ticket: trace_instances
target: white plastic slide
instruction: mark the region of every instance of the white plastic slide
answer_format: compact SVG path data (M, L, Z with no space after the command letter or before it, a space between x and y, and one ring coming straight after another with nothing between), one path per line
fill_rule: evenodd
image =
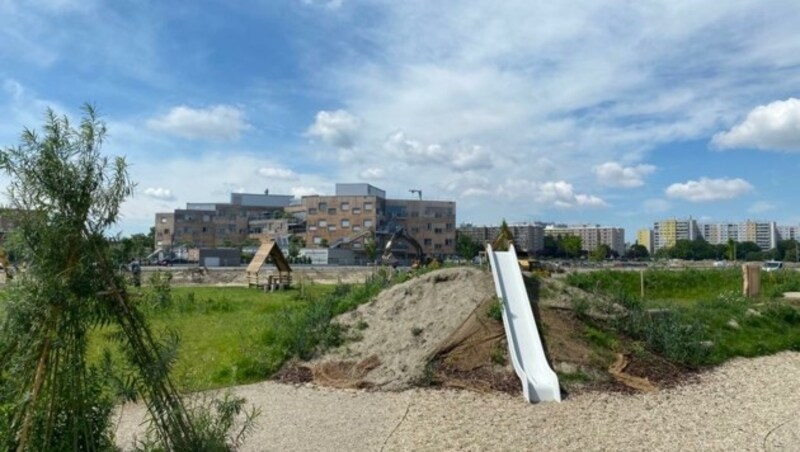
M487 254L489 258L497 294L503 305L503 320L513 367L522 384L524 397L530 402L561 401L560 387L557 376L548 363L531 307L513 244L507 252L492 251L491 245L487 245Z

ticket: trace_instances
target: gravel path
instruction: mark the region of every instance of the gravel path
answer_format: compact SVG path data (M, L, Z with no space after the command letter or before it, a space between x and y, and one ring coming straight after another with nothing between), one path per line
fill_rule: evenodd
M245 445L245 451L302 450L386 450L768 450L800 450L800 353L786 352L769 357L734 360L703 376L698 383L650 394L634 395L591 393L572 397L560 404L529 405L520 397L459 391L413 390L401 392L367 392L329 389L305 386L297 387L268 382L239 387L236 392L262 408L258 429ZM143 413L139 406L126 406L118 434L119 444L129 444Z

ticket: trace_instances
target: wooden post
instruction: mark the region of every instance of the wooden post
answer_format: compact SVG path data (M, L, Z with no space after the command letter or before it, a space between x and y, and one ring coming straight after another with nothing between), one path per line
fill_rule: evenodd
M644 273L644 269L640 269L640 295L642 300L644 300L645 296L645 292Z
M745 297L754 298L758 297L760 292L760 266L756 264L742 264L743 278L743 294Z

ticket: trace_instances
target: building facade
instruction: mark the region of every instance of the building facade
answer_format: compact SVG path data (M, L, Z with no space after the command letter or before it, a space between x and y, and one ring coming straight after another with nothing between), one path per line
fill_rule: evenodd
M155 218L155 245L157 249L170 250L176 247L201 248L210 248L241 245L247 241L251 232L251 221L276 218L283 215L283 210L290 205L293 195L281 195L233 193L229 203L187 203L186 208L166 213L156 213Z
M647 249L648 253L651 254L654 252L653 230L649 229L642 229L637 232L637 236L636 243L643 246Z
M595 225L561 225L551 224L544 227L544 235L549 237L568 236L577 236L581 238L582 250L587 252L591 252L601 245L606 245L620 256L624 255L626 250L624 228Z
M653 229L653 239L655 251L674 246L678 240L693 240L700 237L700 232L696 221L690 217L687 219L678 219L672 218L655 222Z
M519 223L515 224L507 224L514 238L515 247L520 251L532 256L544 249L544 226L538 224ZM466 235L474 242L484 246L488 243L492 243L499 235L500 231L500 226L477 226L470 224L463 224L458 227L457 233L460 235Z
M379 240L379 245L401 227L422 246L423 253L429 256L442 257L455 254L455 227L456 203L451 201L441 201L390 199L386 198L385 191L368 184L337 184L334 196L303 196L301 203L307 222L305 241L308 246L325 247L335 247L344 246L356 250L363 250L364 245L363 240L369 234L374 234ZM410 257L415 253L404 243L398 243L395 251Z
M763 250L768 250L776 247L778 240L784 239L781 232L791 237L795 236L796 230L791 227L778 227L775 222L768 222L749 220L737 223L733 222L698 223L690 217L686 220L668 219L654 223L655 249L657 250L674 246L677 240L689 240L702 239L712 244L718 245L727 243L731 240L735 242L754 242Z

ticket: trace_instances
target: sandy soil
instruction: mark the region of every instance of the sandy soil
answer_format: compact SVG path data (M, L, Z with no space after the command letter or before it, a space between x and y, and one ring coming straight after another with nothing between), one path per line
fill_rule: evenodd
M352 327L351 331L362 336L360 340L349 342L343 347L333 350L311 365L319 366L327 362L351 361L359 362L372 358L378 364L360 379L372 386L387 390L407 389L416 380L422 377L428 360L441 344L472 312L482 301L495 296L491 273L471 268L453 268L430 273L390 288L379 295L375 300L337 318L338 322ZM357 328L360 322L362 329Z
M363 450L665 450L798 450L800 441L800 353L785 352L774 356L751 359L736 359L700 377L699 382L655 393L634 395L595 392L582 394L558 403L529 405L520 397L462 391L412 390L400 392L371 392L322 388L306 385L294 386L268 382L236 388L236 392L263 409L258 428L244 446L245 451L297 450L320 451ZM123 409L118 437L120 445L127 445L134 434L141 431L142 408L130 404Z

